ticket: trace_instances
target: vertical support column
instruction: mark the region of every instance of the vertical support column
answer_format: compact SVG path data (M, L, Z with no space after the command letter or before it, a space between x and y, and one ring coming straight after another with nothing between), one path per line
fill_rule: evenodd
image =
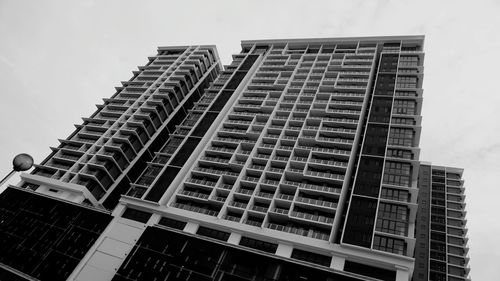
M146 227L146 224L141 223L127 219L116 217L113 220L105 231L94 244L67 280L83 281L90 280L111 280L119 268L131 251Z
M342 271L344 270L345 260L346 256L340 255L334 255L333 254L331 263L330 268L332 268L336 270Z
M410 276L409 269L405 267L400 266L396 266L396 280L394 281L408 281L410 280Z
M286 257L286 258L290 258L292 254L293 248L294 247L290 244L283 244L281 242L278 246L278 247L275 254L279 256Z
M184 227L183 231L188 233L195 234L197 231L199 227L199 224L192 222L187 222L186 226Z
M232 232L228 239L227 243L231 244L238 245L241 239L242 235L239 233Z

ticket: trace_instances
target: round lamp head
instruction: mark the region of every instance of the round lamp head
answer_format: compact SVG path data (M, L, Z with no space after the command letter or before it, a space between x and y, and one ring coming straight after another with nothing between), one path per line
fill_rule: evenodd
M13 158L13 169L16 171L25 171L29 169L33 166L34 161L32 157L28 154L25 153L19 154Z

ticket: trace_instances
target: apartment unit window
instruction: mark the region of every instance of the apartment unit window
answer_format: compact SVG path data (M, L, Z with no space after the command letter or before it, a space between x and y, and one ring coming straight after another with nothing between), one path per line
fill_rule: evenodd
M409 186L410 184L411 165L407 163L391 162L387 161L385 165L384 177L383 182L386 184L398 185L405 186Z
M378 231L400 235L407 235L407 227L408 211L407 207L398 205L389 204L381 203L379 207L376 229Z
M393 117L391 120L392 123L394 124L411 125L415 125L416 122L415 121L413 118L409 118Z
M267 242L247 237L242 237L240 241L239 245L259 250L271 253L275 253L278 246L277 244Z
M381 192L381 196L382 198L387 199L399 201L404 201L404 202L408 201L409 195L408 191L404 190L395 189L389 188L383 188Z
M405 254L406 246L404 241L399 239L396 239L385 237L375 235L374 240L373 248L379 250L397 254L404 255Z
M431 262L430 265L430 269L436 271L446 273L446 263L438 262Z
M227 241L230 235L230 233L217 230L208 228L206 227L200 226L198 229L197 234L200 235L216 239L218 240Z
M403 221L398 221L389 219L379 218L377 220L376 230L382 232L394 234L399 235L406 235L407 233L407 223Z
M405 146L410 147L413 145L413 141L414 133L412 129L400 128L391 128L389 136L389 145Z
M408 208L405 206L393 204L384 203L380 203L379 209L378 212L378 217L388 218L401 220L405 222L408 218Z
M446 278L446 274L445 274L434 272L431 271L429 274L429 280L442 281L446 281L447 279ZM449 279L447 280L452 280L453 279Z
M22 187L25 188L32 190L36 190L39 186L39 185L31 183L26 182L22 184Z
M408 159L413 159L413 155L411 151L398 149L387 149L387 157L401 158Z
M165 217L162 217L158 223L158 224L169 227L181 230L185 227L187 223L182 221L177 220Z
M305 251L296 249L295 248L292 252L291 258L304 261L313 263L325 266L330 266L331 261L331 257L318 254Z
M395 100L394 103L393 112L397 114L401 114L414 115L415 113L416 102L411 100Z
M397 87L400 88L417 88L417 77L404 76L400 76L397 80Z
M127 208L122 215L122 217L144 223L146 223L152 215L151 213L146 212L130 208Z
M399 60L400 62L400 66L418 66L418 62L419 60L417 56L401 56Z
M378 280L396 280L396 271L376 267L347 260L346 259L344 267L344 271L350 272L363 275L372 277Z
M396 94L396 96L401 97L415 97L417 96L416 92L410 91L397 91Z

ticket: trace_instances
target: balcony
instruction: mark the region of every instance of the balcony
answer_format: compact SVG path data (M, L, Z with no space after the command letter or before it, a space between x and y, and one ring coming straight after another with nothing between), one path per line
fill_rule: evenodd
M206 208L189 205L187 204L179 203L175 202L177 203L173 203L172 206L173 207L186 210L204 214L212 216L217 216L218 212L218 211L211 210Z
M316 199L307 198L303 197L297 197L296 201L312 205L325 207L334 209L337 208L338 203L327 201Z
M192 178L189 178L184 182L189 183L203 186L214 187L216 186L216 182Z
M246 208L248 204L246 203L238 202L234 201L230 203L229 204L229 205L235 207L239 208L244 209Z
M296 211L292 211L291 214L291 216L297 218L324 223L330 224L333 223L333 218L320 215L316 215L302 212Z
M180 190L178 194L187 196L197 198L204 199L208 199L209 195L210 194L207 194L196 192L184 190Z

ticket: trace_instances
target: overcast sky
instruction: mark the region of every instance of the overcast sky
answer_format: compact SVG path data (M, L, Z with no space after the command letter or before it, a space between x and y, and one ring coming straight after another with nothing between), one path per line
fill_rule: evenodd
M465 168L469 236L471 275L475 280L498 280L500 253L500 223L498 203L500 192L497 178L500 171L500 94L498 90L500 58L500 1L494 1L311 1L48 1L0 0L0 83L1 87L0 118L0 178L10 171L12 157L21 152L32 154L38 164L50 153L49 146L58 146L57 139L67 137L74 129L73 124L81 124L81 117L90 115L102 98L112 96L115 87L132 76L131 71L147 62L147 56L156 54L156 47L162 45L216 44L223 64L230 64L231 54L240 52L240 40L252 39L391 35L425 35L425 61L423 127L420 145L421 159L438 164Z

